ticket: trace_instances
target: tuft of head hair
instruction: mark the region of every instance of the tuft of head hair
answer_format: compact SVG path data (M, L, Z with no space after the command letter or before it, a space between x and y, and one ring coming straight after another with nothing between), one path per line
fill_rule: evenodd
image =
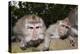
M29 15L24 17L26 21L27 19L28 21L28 22L33 24L38 23L40 23L42 21L40 17L36 15Z

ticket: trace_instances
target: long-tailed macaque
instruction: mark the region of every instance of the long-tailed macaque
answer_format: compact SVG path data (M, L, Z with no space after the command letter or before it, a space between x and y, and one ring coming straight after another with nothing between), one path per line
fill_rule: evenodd
M38 16L34 15L28 15L26 16L25 16L18 20L16 24L13 29L16 35L20 40L20 48L22 49L26 49L26 47L30 47L31 45L33 47L38 46L42 41L43 43L44 38L44 34L46 27L43 20Z
M76 34L77 36L77 30L75 28L71 27L71 23L70 25L69 20L70 19L66 18L63 20L57 21L57 23L50 25L48 29L47 28L46 33L44 41L44 46L42 50L48 50L51 39L60 39L65 40L63 39L69 38L69 39L74 47L74 41L75 43L74 38ZM74 34L75 34L75 35L74 36ZM53 43L54 43L54 42L53 41Z
M75 39L74 41L75 37L79 36L78 35L78 8L77 7L75 8L71 10L70 10L69 14L67 18L63 20L57 21L57 23L55 24L50 25L46 32L46 34L44 42L44 46L43 50L44 50L48 49L50 41L51 41L51 39L55 38L66 39L64 38L69 38L70 42L71 42L72 46L75 46Z

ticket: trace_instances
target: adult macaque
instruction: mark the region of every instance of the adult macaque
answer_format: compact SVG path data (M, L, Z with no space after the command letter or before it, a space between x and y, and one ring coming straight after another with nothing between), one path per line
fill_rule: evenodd
M64 39L69 38L70 42L72 45L73 46L75 46L75 39L74 41L75 37L79 36L78 35L78 8L77 7L71 10L70 11L68 17L63 20L57 22L56 24L50 25L51 26L47 29L45 38L44 43L44 50L47 49L48 49L50 41L52 41L50 40L55 38L59 39L57 38Z
M49 28L47 29L47 31L46 31L45 39L44 39L44 46L42 50L48 50L49 46L52 39L61 39L64 40L64 39L69 38L70 41L73 47L74 46L74 43L75 41L74 41L74 36L76 35L77 32L77 30L71 27L71 24L69 23L69 19L68 18L65 18L64 20L57 21L58 22L49 26ZM75 34L75 35L72 35L72 34ZM54 42L53 43L54 43Z
M32 47L30 46L34 47L38 46L42 41L43 43L44 37L44 33L46 28L43 20L39 17L35 15L28 15L26 16L25 16L18 20L15 26L14 25L14 29L13 29L16 35L20 40L20 48L22 49L26 49L26 47Z

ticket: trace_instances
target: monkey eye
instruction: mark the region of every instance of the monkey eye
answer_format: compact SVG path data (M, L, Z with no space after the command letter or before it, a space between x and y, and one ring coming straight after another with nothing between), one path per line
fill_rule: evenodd
M65 27L65 25L62 25L60 26Z
M65 27L69 29L68 25L67 27L66 25Z
M38 26L35 28L38 29L40 27Z
M29 29L33 29L33 27L29 27Z
M68 26L62 25L62 27L69 28Z
M52 34L50 34L50 36L55 36Z

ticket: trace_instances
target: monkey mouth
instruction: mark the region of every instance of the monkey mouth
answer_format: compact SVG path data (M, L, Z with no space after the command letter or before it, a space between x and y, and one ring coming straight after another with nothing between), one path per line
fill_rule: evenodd
M60 35L60 39L64 40L64 39L68 38L68 34L66 34L61 36Z
M39 40L32 40L28 42L27 41L27 46L25 47L36 47L45 40L41 39L37 39Z

